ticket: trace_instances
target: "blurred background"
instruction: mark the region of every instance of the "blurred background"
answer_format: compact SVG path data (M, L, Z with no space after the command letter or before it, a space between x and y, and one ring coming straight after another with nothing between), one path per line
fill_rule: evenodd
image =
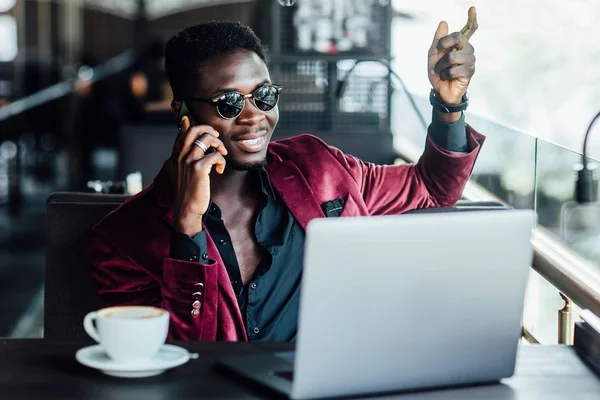
M585 225L568 219L583 206L574 201L574 166L580 163L584 132L593 116L600 110L600 53L594 21L600 20L600 4L591 0L505 0L501 2L451 0L0 0L0 299L0 337L42 337L46 200L53 191L68 191L133 194L150 184L170 151L176 132L176 120L170 109L171 93L163 66L163 46L170 36L190 25L213 20L236 20L251 26L268 49L273 81L286 87L280 103L281 116L275 139L307 132L365 160L383 164L398 162L400 154L418 155L424 145L426 126L431 118L426 64L427 53L439 20L447 20L451 31L461 30L470 5L478 6L479 29L472 39L478 57L476 74L469 89L471 104L466 116L469 124L488 137L473 174L474 186L516 208L536 209L541 227L597 268L593 280L600 275L600 214L593 205L585 205ZM563 304L556 288L532 271L525 324L543 342L556 342L556 312ZM591 157L600 157L600 128L593 129L588 150Z

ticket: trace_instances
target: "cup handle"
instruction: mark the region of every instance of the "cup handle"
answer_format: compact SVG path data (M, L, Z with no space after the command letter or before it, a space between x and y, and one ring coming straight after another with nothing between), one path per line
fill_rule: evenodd
M93 311L92 311L85 316L83 324L86 332L89 336L97 342L100 343L100 338L98 335L96 328L94 326L94 320L95 320L97 316L97 312Z

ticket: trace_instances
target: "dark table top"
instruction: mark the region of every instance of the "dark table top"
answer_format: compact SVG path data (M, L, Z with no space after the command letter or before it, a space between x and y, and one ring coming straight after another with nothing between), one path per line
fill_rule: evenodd
M174 343L199 354L199 358L155 377L136 379L114 378L80 365L75 359L74 354L80 348L91 343L60 342L37 339L0 340L0 399L141 399L145 400L180 399L264 399L272 397L270 393L241 382L214 368L214 360L224 356L291 350L292 345L273 343L249 343L197 342ZM399 398L403 400L496 399L526 400L535 399L600 399L600 380L579 359L572 348L563 346L549 346L525 345L520 348L516 375L500 384L440 391L389 396L385 399Z

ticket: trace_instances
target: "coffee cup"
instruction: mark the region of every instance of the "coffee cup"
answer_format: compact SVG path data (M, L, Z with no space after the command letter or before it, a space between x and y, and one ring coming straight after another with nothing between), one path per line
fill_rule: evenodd
M125 363L136 363L150 360L157 352L165 342L167 337L170 317L167 311L159 308L144 306L118 306L106 308L88 313L84 319L84 328L88 335L101 345L111 359Z

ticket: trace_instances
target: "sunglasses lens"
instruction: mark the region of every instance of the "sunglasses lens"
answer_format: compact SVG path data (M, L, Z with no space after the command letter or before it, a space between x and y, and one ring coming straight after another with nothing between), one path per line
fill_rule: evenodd
M277 104L279 96L279 92L274 86L265 85L258 88L254 93L254 100L256 107L263 111L269 111L273 109Z
M243 108L244 104L244 99L242 95L238 93L234 92L229 92L224 94L222 99L220 99L217 103L218 110L221 115L226 118L234 118L238 116L241 112Z

